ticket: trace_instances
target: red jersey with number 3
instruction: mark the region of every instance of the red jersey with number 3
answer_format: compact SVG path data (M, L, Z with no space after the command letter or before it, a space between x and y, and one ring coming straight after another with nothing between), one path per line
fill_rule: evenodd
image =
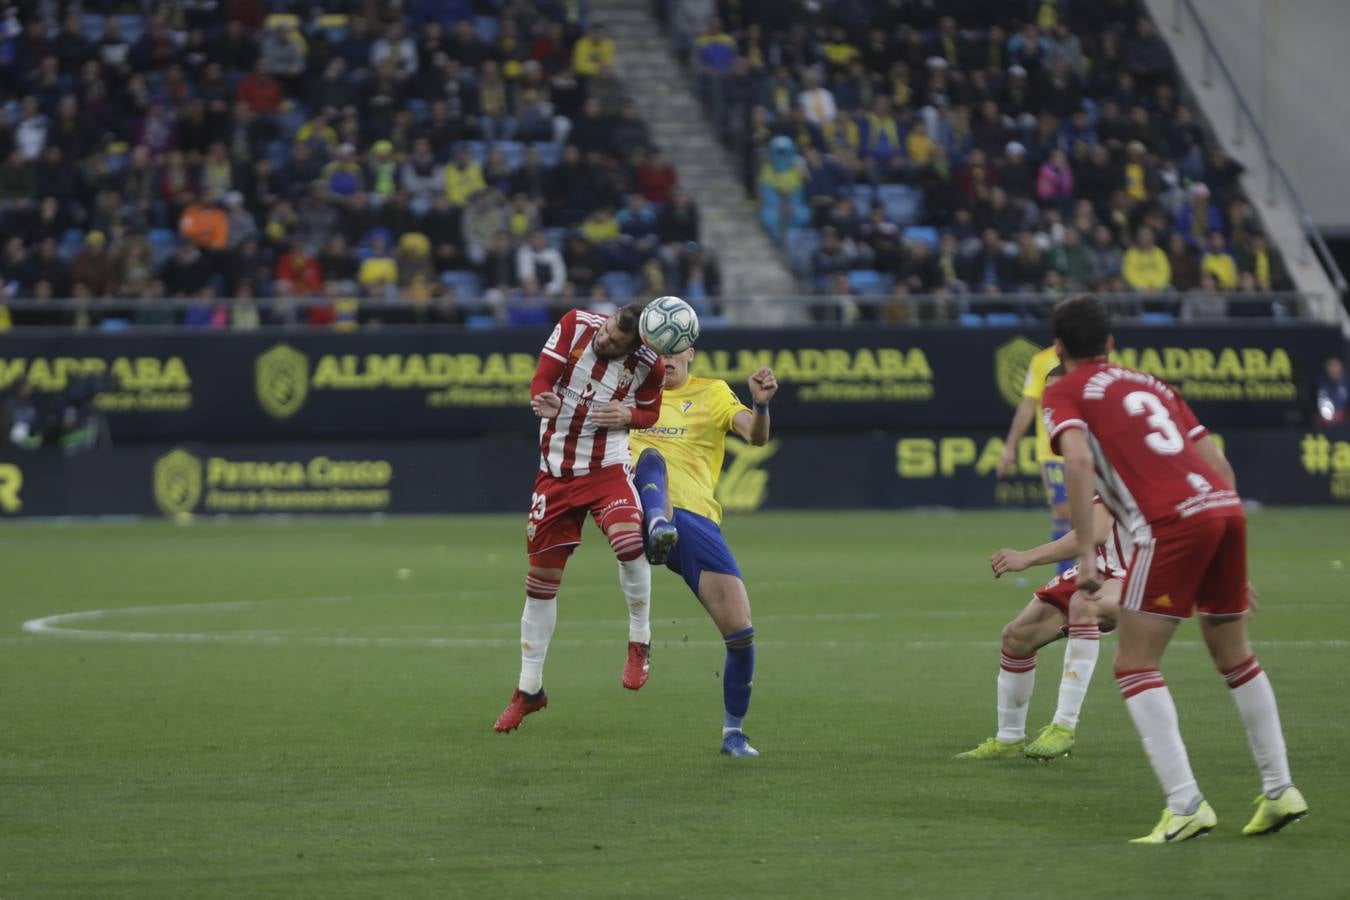
M541 356L562 366L551 388L561 398L561 411L556 417L540 420L540 469L557 478L584 475L604 467L627 464L631 461L627 427L602 428L590 420L589 411L615 400L632 409L659 410L665 371L657 354L645 345L620 358L604 358L596 354L593 344L596 333L604 326L607 317L575 308L561 317L541 352Z
M1054 452L1060 453L1060 438L1069 428L1083 430L1094 459L1098 494L1113 516L1137 541L1150 537L1150 527L1190 519L1243 515L1240 497L1229 483L1206 463L1194 444L1208 434L1183 399L1171 387L1156 377L1121 366L1101 362L1081 364L1045 391L1042 400L1043 414Z

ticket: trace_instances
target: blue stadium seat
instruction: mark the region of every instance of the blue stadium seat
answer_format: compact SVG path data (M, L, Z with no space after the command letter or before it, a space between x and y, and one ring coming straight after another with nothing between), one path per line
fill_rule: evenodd
M1175 315L1171 312L1163 311L1146 311L1141 314L1140 318L1141 324L1152 325L1169 325L1175 323L1176 319Z
M495 144L494 148L499 149L503 152L508 164L513 171L519 168L523 163L525 152L525 144L514 141L500 141Z
M560 163L563 149L563 145L555 142L539 142L534 144L539 153L541 164L550 168L555 167Z
M417 98L411 98L406 101L406 106L408 110L412 115L415 122L421 123L427 120L429 113L429 104L425 100Z
M116 17L121 36L131 44L136 44L146 32L146 20L144 16L132 14L121 14Z
M522 306L508 308L507 315L508 323L512 325L548 325L553 324L551 312L547 307Z
M474 28L482 42L492 44L496 42L500 34L500 27L499 20L493 16L474 16Z
M169 229L158 228L151 229L147 237L150 244L153 262L157 268L175 252L178 239L176 233Z
M959 324L965 327L981 327L985 324L983 316L976 313L964 312L959 315L958 320Z
M496 319L493 315L483 314L474 314L467 317L466 322L466 326L471 330L490 330L495 328L497 324Z
M441 280L444 285L454 290L457 298L463 300L478 299L481 295L481 287L478 275L472 271L462 270L452 270L442 273Z
M871 206L876 196L875 189L871 184L859 184L853 186L853 199L856 210L859 216L865 217L870 214Z
M457 153L461 148L467 148L475 162L482 166L486 157L486 148L484 143L480 141L461 141L454 146Z
M79 228L69 228L64 231L60 242L66 244L72 243L77 245L83 242L85 232Z
M872 296L886 293L887 287L886 279L879 271L859 269L849 271L849 283L851 290L860 295L867 296Z
M1021 317L1014 313L1000 312L987 313L986 320L990 326L999 327L1018 327L1021 323Z
M903 236L908 241L925 242L931 249L936 250L939 242L939 235L937 229L930 226L909 226L904 229Z
M91 43L96 43L101 37L104 25L105 17L98 14L86 13L81 16L81 31L84 38Z
M808 273L811 266L811 256L818 247L820 240L818 232L811 228L790 228L787 233L786 246L786 251L792 271L800 275Z
M627 301L635 296L639 286L636 278L627 272L619 271L606 272L600 279L608 292L611 299L617 302Z
M566 240L569 229L562 227L544 228L543 230L549 240L551 246L561 249Z
M921 195L913 189L903 185L882 185L877 193L885 208L887 218L899 225L905 226L913 224L918 218L921 205Z
M128 319L117 317L103 319L99 324L99 330L107 332L118 332L126 330L130 324Z

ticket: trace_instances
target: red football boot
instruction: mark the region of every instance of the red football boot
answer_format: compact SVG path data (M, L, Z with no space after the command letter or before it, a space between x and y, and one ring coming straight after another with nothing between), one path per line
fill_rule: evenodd
M628 642L628 658L623 672L622 683L625 688L636 691L648 681L650 664L650 645L636 642Z
M494 730L498 732L509 732L519 727L525 716L545 708L548 702L547 694L541 689L536 695L528 695L517 689L506 707L497 719L494 725Z

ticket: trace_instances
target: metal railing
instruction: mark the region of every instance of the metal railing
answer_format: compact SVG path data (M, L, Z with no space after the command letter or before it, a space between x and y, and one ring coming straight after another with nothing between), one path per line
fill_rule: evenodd
M1173 0L1172 30L1178 34L1184 34L1187 17L1199 36L1203 45L1201 84L1207 88L1213 86L1213 74L1216 67L1233 99L1235 111L1231 139L1234 146L1243 147L1249 130L1258 145L1264 165L1265 202L1273 206L1278 205L1278 189L1282 188L1304 235L1302 252L1306 261L1308 247L1312 248L1341 298L1345 297L1350 286L1316 225L1306 210L1297 191L1282 166L1278 163L1265 133L1238 86L1235 78L1219 52L1212 36L1191 0Z
M33 329L119 331L170 330L196 332L265 329L360 329L393 326L492 328L549 324L574 305L606 311L628 301L615 299L599 306L582 298L539 298L522 301L442 298L418 301L409 298L344 300L341 318L334 320L335 303L331 298L258 298L244 303L231 298L191 299L7 300L0 309L8 312L9 333L30 333ZM982 294L949 293L943 294L725 296L697 302L706 329L728 326L852 326L881 322L919 327L948 324L1018 327L1046 322L1054 305L1065 293L1016 293ZM1119 320L1164 325L1176 322L1247 321L1267 326L1311 320L1315 315L1317 297L1303 292L1219 292L1193 291L1157 293L1095 293ZM4 336L5 316L0 316L0 344ZM317 322L311 321L312 311L323 311Z

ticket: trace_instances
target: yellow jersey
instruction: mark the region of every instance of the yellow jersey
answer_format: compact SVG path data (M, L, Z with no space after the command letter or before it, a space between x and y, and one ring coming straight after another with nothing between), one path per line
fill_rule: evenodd
M748 410L725 381L692 376L677 389L664 389L659 419L655 425L647 429L630 432L630 449L635 457L648 448L658 449L666 461L668 477L668 495L672 505L720 523L723 511L713 495L723 466L726 437L737 414Z
M1029 365L1022 392L1022 397L1038 401L1035 418L1037 460L1041 463L1062 461L1062 458L1053 453L1041 411L1040 400L1046 386L1047 373L1058 365L1060 361L1052 345L1034 355Z

